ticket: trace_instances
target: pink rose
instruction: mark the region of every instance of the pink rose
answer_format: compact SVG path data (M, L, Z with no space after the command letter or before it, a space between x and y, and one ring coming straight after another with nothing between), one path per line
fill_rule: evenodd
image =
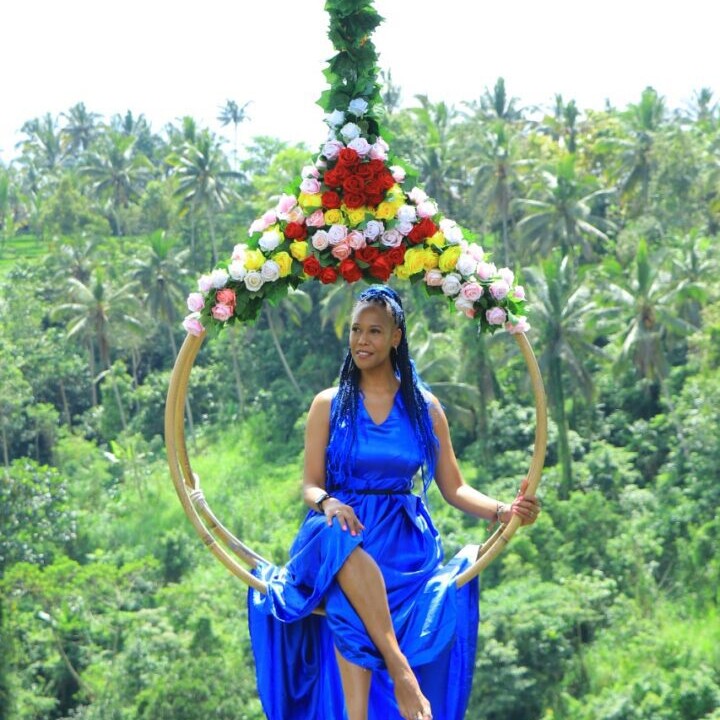
M462 290L461 294L456 297L455 302L455 308L463 312L466 316L470 318L474 318L476 312L472 301L462 296Z
M346 259L351 255L352 251L348 243L342 242L333 247L331 252L334 257L341 261Z
M526 295L523 286L519 285L512 289L511 294L512 298L519 301L525 300Z
M316 166L312 165L307 165L302 168L301 173L301 178L319 178L319 172Z
M227 288L220 290L216 293L216 303L223 304L228 306L232 309L234 309L236 302L236 295L234 290Z
M408 194L408 196L413 203L418 204L428 199L427 193L418 187L414 187Z
M318 209L309 216L306 221L306 225L309 227L317 227L315 228L323 227L325 223L323 210Z
M311 242L314 248L319 251L325 250L329 244L329 240L327 232L323 230L320 230L313 234Z
M340 224L332 225L328 231L328 236L330 244L334 245L338 244L346 239L348 232L347 226Z
M356 151L361 157L365 157L369 153L371 149L370 145L366 139L362 137L358 137L348 142L348 147Z
M501 279L492 283L489 288L490 293L496 300L500 300L506 297L509 291L509 287L506 281Z
M340 150L344 147L343 143L337 140L331 140L326 142L322 150L322 155L329 160L335 159L338 155Z
M418 203L417 210L417 215L421 218L428 217L432 217L437 214L438 210L437 204L433 201L428 199Z
M462 287L460 292L461 296L472 302L476 301L482 296L484 291L482 286L476 282L467 282Z
M221 303L214 306L211 311L212 316L217 320L223 322L227 321L233 314L233 309L229 306Z
M401 167L396 165L389 168L389 169L395 182L401 183L405 180L406 176L406 171Z
M426 272L424 279L427 286L434 287L441 287L443 280L443 273L438 269L431 269Z
M190 334L194 336L201 336L204 332L204 328L198 318L196 314L191 314L184 318L182 325L184 329Z
M503 325L507 319L507 315L505 311L501 308L496 306L486 311L486 318L488 323L492 325Z
M506 331L512 334L526 333L532 328L525 317L519 317L517 322L514 324L510 322L505 323L505 327Z
M248 230L248 234L251 235L255 234L255 233L264 231L267 227L262 219L255 219L251 224Z
M401 235L406 236L411 232L414 226L412 222L406 221L401 221L396 224L395 228Z
M209 292L213 287L212 279L210 275L204 273L198 280L198 287L201 293L205 293Z
M364 231L364 235L368 240L372 241L376 239L384 230L384 226L382 222L377 220L370 220L367 224Z
M287 218L288 222L293 222L302 224L305 218L304 213L301 207L297 206L290 210L287 214Z
M202 294L198 292L193 292L188 295L187 300L187 305L188 309L192 312L199 312L203 308L205 303L204 298Z
M292 195L282 194L277 204L276 211L279 214L287 214L290 210L296 206L297 202L297 198Z
M358 250L364 248L366 245L366 241L365 237L362 232L357 230L353 230L348 234L347 241L350 247L354 250Z
M514 281L514 276L513 271L506 267L504 267L500 269L499 268L498 273L499 277L506 282L508 286L512 285Z
M268 210L263 214L262 219L266 225L265 229L277 221L277 216L274 210Z
M320 182L315 178L310 177L303 180L300 185L300 189L303 193L312 194L317 194L320 190Z
M495 276L497 272L494 264L486 262L480 262L478 264L476 272L480 280L486 281L490 279Z

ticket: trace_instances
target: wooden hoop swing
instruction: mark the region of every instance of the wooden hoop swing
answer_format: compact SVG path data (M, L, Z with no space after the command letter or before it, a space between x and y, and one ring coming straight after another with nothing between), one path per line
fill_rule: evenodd
M269 562L236 537L215 515L203 493L198 476L192 470L185 441L184 412L190 374L204 337L188 334L181 348L170 379L165 412L165 435L168 463L175 488L185 513L201 539L213 554L231 573L256 590L265 593L267 587L244 566L254 568L260 563ZM533 454L527 475L528 483L526 494L531 497L536 494L544 463L547 440L547 408L543 382L533 350L524 333L516 333L515 337L529 371L535 403L536 425ZM481 546L474 564L457 577L456 584L461 587L482 572L503 550L522 522L514 514L508 523L500 525Z

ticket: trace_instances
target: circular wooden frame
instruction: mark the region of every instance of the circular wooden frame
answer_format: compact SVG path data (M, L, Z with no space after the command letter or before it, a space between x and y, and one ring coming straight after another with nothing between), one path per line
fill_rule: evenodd
M216 517L203 494L198 477L192 470L186 447L184 425L184 411L190 374L204 337L188 334L181 348L170 379L165 410L165 435L168 463L175 488L185 513L202 540L219 561L234 575L260 592L266 592L266 585L240 564L254 568L261 562L268 562L231 533ZM536 409L536 425L533 455L527 475L528 483L526 494L531 497L536 494L544 463L547 440L547 406L542 378L531 346L523 332L514 336L521 350L530 375ZM514 514L509 522L500 526L480 547L475 563L456 578L457 586L462 586L475 577L497 557L508 543L522 522Z

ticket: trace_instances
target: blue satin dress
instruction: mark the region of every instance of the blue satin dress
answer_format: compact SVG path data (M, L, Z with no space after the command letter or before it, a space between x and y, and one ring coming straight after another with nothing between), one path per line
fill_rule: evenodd
M360 545L376 560L384 576L393 623L400 645L432 706L434 720L462 720L470 695L477 639L478 613L478 586L477 579L458 589L454 580L475 558L462 553L444 565L441 541L422 498L410 492L422 460L399 392L387 419L379 425L373 421L360 400L357 416L357 443L350 471L340 487L327 477L326 485L332 495L353 508L366 529L353 538L335 519L329 528L325 516L310 510L293 542L287 566L260 565L253 572L268 584L267 595L249 589L249 624L260 698L269 720L342 720L346 716L334 645L346 659L372 671L369 718L373 720L395 720L400 718L389 677L382 659L334 577L352 551ZM325 616L311 614L320 604L325 606Z

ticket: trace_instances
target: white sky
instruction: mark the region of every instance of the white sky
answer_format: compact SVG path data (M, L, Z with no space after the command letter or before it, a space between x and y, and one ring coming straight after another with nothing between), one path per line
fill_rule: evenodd
M323 0L206 0L194 4L173 0L3 0L0 21L0 159L12 159L23 122L48 112L58 114L80 101L107 118L118 112L144 113L156 131L186 113L219 132L218 109L229 97L241 105L250 99L250 121L241 126L240 143L260 133L317 146L325 136L321 110L313 103L326 86L322 70L333 51L326 36L327 22ZM720 64L717 59L720 4L715 0L606 0L602 3L573 0L376 0L376 7L385 20L374 36L382 68L391 70L394 82L402 87L405 106L419 93L452 103L478 98L502 74L508 90L523 105L551 105L556 92L583 108L602 108L607 98L618 108L638 100L644 86L653 85L672 107L684 107L702 86L720 94Z

